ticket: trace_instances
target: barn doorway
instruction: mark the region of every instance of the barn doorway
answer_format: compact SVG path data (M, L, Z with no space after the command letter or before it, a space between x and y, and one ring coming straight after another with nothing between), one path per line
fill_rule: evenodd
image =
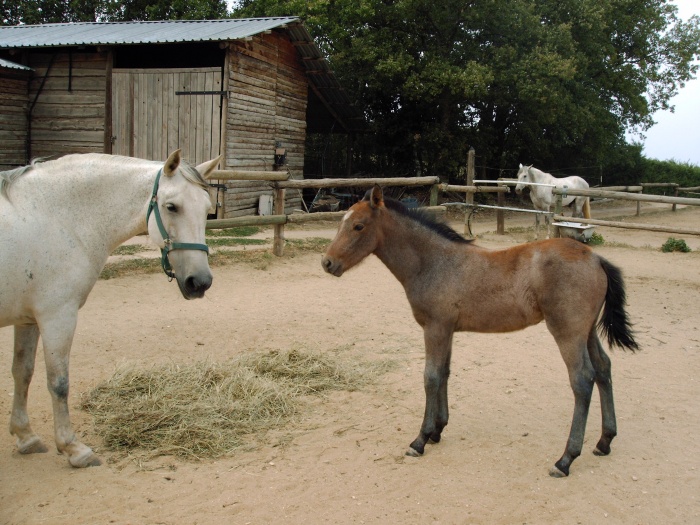
M221 127L222 105L225 95L222 91L222 70L219 66L206 68L156 69L112 69L112 153L154 160L163 160L175 149L182 149L184 159L191 164L197 164L218 156L221 151Z

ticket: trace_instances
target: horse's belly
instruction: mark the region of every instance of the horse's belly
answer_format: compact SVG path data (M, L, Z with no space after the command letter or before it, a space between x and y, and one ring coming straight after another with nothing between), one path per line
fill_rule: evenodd
M465 331L485 333L499 333L517 331L541 322L543 318L542 313L537 308L528 309L519 307L515 307L511 304L502 304L486 305L482 303L470 311L462 312L459 317L455 331Z

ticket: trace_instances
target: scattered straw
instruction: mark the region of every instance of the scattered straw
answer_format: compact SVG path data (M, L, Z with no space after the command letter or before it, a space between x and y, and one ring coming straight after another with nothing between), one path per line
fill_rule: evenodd
M374 380L393 366L391 361L362 362L351 356L335 352L320 354L293 349L288 351L274 351L243 356L227 363L201 362L185 366L171 364L146 370L122 369L85 396L80 407L93 415L96 430L109 450L152 458L161 455L171 455L191 459L213 458L228 454L240 447L259 440L261 434L281 427L300 411L304 396L317 395L329 390L354 390ZM251 434L257 435L253 441Z

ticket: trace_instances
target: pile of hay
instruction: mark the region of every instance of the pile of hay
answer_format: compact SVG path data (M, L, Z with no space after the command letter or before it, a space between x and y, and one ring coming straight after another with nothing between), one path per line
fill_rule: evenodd
M374 380L393 366L391 361L362 362L353 357L336 352L321 354L292 349L288 351L274 351L243 356L227 363L202 362L185 366L171 364L146 370L124 369L117 371L112 378L99 385L84 397L80 407L93 415L95 428L109 450L150 457L170 455L193 459L218 457L230 453L239 447L260 441L261 433L280 427L299 411L304 396L322 393L329 390L354 390Z

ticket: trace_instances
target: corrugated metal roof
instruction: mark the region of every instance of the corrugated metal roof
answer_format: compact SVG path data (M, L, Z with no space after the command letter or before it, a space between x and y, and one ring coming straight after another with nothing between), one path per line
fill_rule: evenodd
M227 41L241 39L279 28L287 33L298 52L306 69L308 78L316 93L330 112L348 131L361 129L364 123L361 112L355 108L306 28L297 17L272 17L268 18L205 20L142 21L138 22L85 22L11 26L0 26L0 49L20 49L82 46L159 44Z
M251 36L299 21L297 17L277 17L273 18L205 20L144 21L138 22L85 22L8 26L0 27L0 48L23 48L95 45L122 45L235 40Z
M0 58L0 68L11 69L15 69L25 71L32 71L32 68L6 60Z

